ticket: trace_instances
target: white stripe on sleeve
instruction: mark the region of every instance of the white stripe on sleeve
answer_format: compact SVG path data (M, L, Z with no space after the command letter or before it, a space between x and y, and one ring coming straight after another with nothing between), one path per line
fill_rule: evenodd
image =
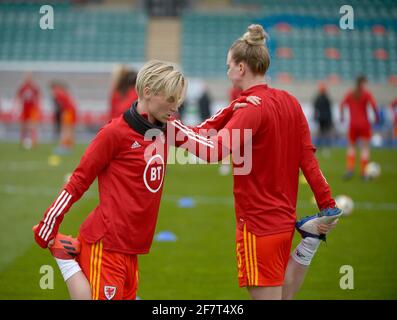
M202 139L203 137L193 132L194 131L190 132L178 125L178 123L174 122L170 122L176 127L184 133L190 138L193 140L198 142L211 148L214 148L213 142L211 140L207 139L204 140Z
M44 220L44 223L41 229L40 228L39 236L41 237L44 231L44 229L47 229L47 225L48 225L47 221L52 217L52 213L54 209L58 206L59 202L63 200L64 196L65 196L66 190L63 190L61 194L58 197L54 204L50 209L47 214Z
M68 204L72 196L73 195L68 195L66 200L63 205L63 206L58 209L55 216L52 221L51 225L47 233L44 237L44 240L47 241L48 239L48 238L52 232L57 218L63 211L64 209Z

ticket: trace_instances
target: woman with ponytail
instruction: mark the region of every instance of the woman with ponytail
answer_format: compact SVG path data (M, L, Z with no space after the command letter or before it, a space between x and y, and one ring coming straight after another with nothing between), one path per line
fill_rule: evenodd
M370 157L370 140L372 136L371 127L368 117L367 107L369 104L372 108L376 118L376 122L379 122L379 117L375 99L371 93L365 88L366 80L366 76L359 76L356 80L356 84L355 88L347 93L342 102L340 108L340 119L342 123L344 120L344 109L346 106L349 110L350 117L348 135L348 145L346 157L346 172L344 176L345 180L351 179L354 174L356 155L356 146L359 140L362 142L360 160L360 174L362 179L367 180L368 178L365 174L365 169Z
M248 289L250 296L254 299L291 299L299 289L305 277L309 265L321 241L325 239L325 234L333 228L342 212L336 207L329 186L320 169L315 157L308 124L299 102L288 92L269 87L265 82L265 75L270 65L270 56L265 43L267 36L261 25L251 25L243 36L233 43L227 54L227 74L235 88L242 90L241 97L256 96L262 99L258 107L250 104L245 108L237 110L225 126L217 135L212 137L206 152L199 152L192 144L185 147L207 161L218 161L231 152L233 160L234 189L236 220L236 248L239 285ZM302 170L314 194L320 213L297 221L296 209L299 179L299 170ZM295 228L302 234L302 240L290 256L290 251ZM241 154L245 155L244 162L236 163ZM230 137L243 137L249 131L248 138L230 139ZM242 172L241 167L250 169Z

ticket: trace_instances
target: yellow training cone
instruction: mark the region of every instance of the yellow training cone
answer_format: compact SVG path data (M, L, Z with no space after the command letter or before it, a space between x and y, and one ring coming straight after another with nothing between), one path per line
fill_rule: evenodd
M51 155L50 157L49 155L48 161L48 165L51 166L55 167L60 165L61 161L61 158L57 155Z

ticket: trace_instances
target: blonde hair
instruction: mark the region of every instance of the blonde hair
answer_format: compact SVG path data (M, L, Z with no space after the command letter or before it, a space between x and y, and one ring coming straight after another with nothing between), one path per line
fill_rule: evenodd
M164 94L168 102L176 102L180 105L183 101L186 87L186 81L183 74L171 63L155 60L151 60L142 67L138 73L136 83L136 88L139 98L143 98L145 87L148 87L153 95Z
M270 63L270 57L266 43L268 36L264 29L261 25L253 24L248 27L248 31L240 38L233 43L229 50L235 63L246 62L249 67L254 74L264 75L267 71L269 67Z

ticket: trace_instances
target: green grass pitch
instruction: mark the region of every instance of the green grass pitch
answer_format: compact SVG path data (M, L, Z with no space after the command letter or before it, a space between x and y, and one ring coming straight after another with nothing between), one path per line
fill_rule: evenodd
M234 240L235 232L235 222L232 192L232 177L218 175L218 165L168 165L163 196L156 232L167 230L174 232L179 239L175 242L154 242L150 254L139 257L140 280L138 294L141 299L249 299L246 290L238 287ZM397 150L373 150L372 159L382 166L382 174L376 181L364 182L357 177L348 182L341 181L344 165L344 149L333 149L330 159L319 156L322 169L333 190L333 195L346 194L352 197L356 206L352 215L341 219L336 229L329 235L327 244L322 244L311 266L303 287L296 299L397 299L397 187ZM42 145L31 151L21 150L17 144L0 143L0 299L68 299L67 290L54 260L48 251L40 249L33 241L31 227L40 220L45 210L55 198L59 189L63 184L65 175L74 169L86 145L78 145L72 155L62 156L60 166L48 166L48 160L54 145ZM88 192L67 214L61 227L63 233L76 235L80 224L97 203L97 187L95 182ZM302 216L317 213L316 207L311 203L312 194L308 185L300 184L298 214ZM42 290L39 286L41 265L52 265L55 271L54 290ZM342 290L339 285L342 265L352 265L354 272L354 290ZM193 197L196 202L195 208L179 208L176 201L181 197ZM297 244L299 237L296 233L293 246Z

